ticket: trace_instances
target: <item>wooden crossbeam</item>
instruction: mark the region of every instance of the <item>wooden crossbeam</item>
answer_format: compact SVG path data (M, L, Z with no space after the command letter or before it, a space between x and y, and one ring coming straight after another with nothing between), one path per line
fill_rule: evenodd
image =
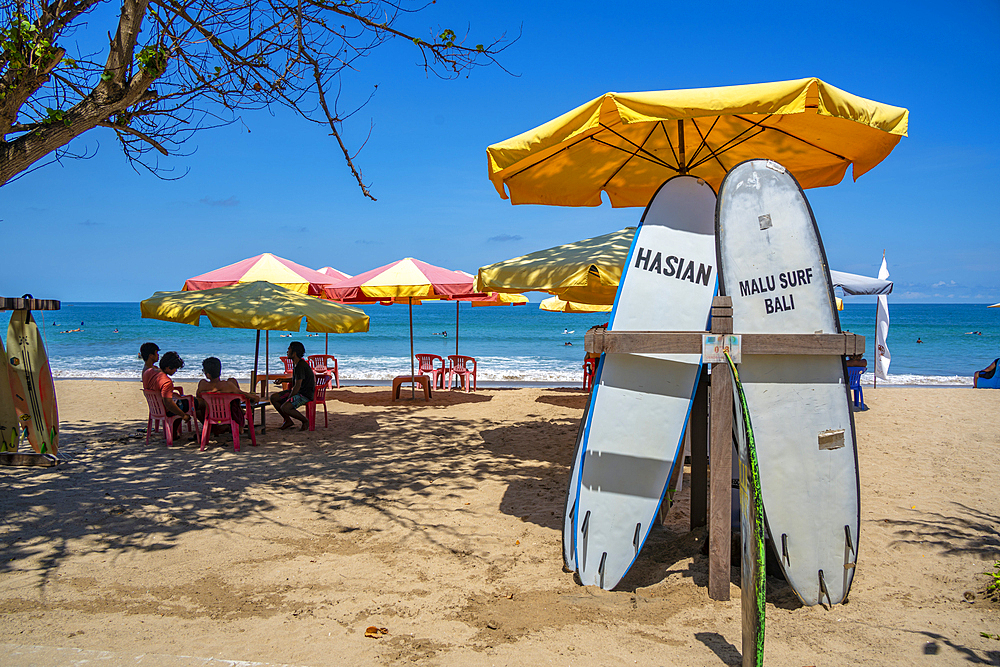
M834 334L741 334L742 354L791 355L844 355L863 354L865 349L865 337L854 333ZM666 332L634 331L618 332L598 330L588 332L585 337L585 351L596 353L686 353L697 354L702 351L702 336L710 332Z
M51 300L27 298L12 298L0 297L0 310L6 311L11 310L61 310L61 303L59 300Z

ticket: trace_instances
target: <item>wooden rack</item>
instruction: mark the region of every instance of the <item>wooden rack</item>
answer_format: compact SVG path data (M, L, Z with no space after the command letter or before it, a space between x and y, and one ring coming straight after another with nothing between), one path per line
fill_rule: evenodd
M689 422L691 442L691 529L709 524L709 597L715 600L730 600L732 452L732 377L726 363L712 363L711 381L704 367L695 395ZM712 306L711 330L706 332L620 332L592 330L585 335L585 351L595 353L678 353L701 354L704 334L733 334L732 297L716 296ZM850 333L835 334L740 334L742 355L851 355L864 353L865 337ZM721 407L712 411L711 405Z
M0 311L19 310L60 310L61 306L61 302L57 300L48 300L28 298L8 298L0 297Z

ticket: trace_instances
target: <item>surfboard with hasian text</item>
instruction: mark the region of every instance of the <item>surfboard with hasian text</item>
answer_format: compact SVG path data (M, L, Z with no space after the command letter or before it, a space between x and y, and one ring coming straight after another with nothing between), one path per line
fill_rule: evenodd
M630 568L650 531L681 449L682 439L701 368L701 354L604 354L600 360L572 471L564 524L564 556L568 568L577 570L582 584L612 589ZM663 184L646 208L631 247L608 326L608 331L689 331L706 329L717 282L714 230L715 193L705 182L690 176L677 176Z
M860 506L857 454L845 359L835 355L744 355L738 370L748 411L752 417L766 525L787 580L804 605L837 604L847 599L857 560ZM732 168L720 187L717 216L720 292L733 298L733 331L745 334L784 334L841 333L824 247L811 209L799 184L780 164L767 160L750 160Z

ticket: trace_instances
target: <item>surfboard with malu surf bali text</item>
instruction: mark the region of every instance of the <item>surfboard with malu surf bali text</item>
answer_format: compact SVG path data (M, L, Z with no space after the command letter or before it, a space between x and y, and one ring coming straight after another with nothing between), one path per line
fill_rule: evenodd
M788 583L805 605L841 603L847 598L855 570L859 537L860 499L855 433L844 357L836 355L743 355L739 373L748 410L752 417L766 525ZM778 163L767 160L751 160L732 167L720 187L717 215L720 292L733 298L733 331L740 334L792 334L841 333L827 261L820 234L806 196L793 176Z

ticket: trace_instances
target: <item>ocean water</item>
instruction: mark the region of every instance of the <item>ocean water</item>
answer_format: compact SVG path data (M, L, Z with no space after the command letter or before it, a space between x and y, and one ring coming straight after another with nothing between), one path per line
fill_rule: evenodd
M142 364L137 357L139 345L149 340L157 343L162 351L176 350L187 364L175 377L180 380L200 378L201 360L211 355L221 358L225 374L247 379L253 366L255 331L214 328L204 317L200 327L140 318L139 303L62 303L62 310L34 313L44 336L55 378L139 378ZM582 381L583 337L588 327L608 321L607 313L575 314L541 312L535 303L517 307L475 307L459 304L458 353L478 358L479 381L509 385L528 383L554 383L572 387ZM890 328L888 344L892 357L889 385L971 385L971 374L1000 356L1000 310L977 304L892 304L890 296ZM406 305L362 307L372 319L368 333L329 335L329 352L338 358L341 379L359 382L383 382L409 371L409 319ZM413 307L414 351L445 356L456 353L456 304L430 302ZM866 336L870 372L873 358L875 304L848 300L840 315L842 328ZM280 358L292 337L282 332L270 332L270 371L281 369ZM308 354L324 353L327 343L324 334L307 334L304 330L293 337L303 342ZM264 337L262 333L260 369L264 370ZM871 384L872 372L863 376Z

